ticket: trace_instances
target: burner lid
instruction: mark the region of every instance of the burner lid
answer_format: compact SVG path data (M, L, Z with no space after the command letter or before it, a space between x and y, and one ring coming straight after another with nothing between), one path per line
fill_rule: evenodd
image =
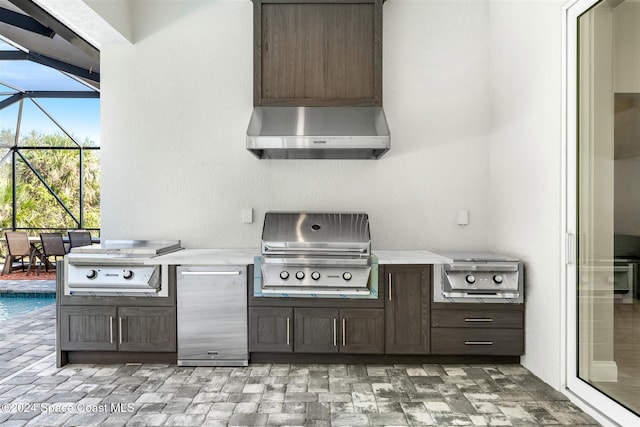
M70 253L91 254L122 254L155 256L157 255L175 251L181 249L181 244L180 240L107 240L99 244L72 248Z
M440 252L437 254L451 259L455 262L473 262L477 263L498 262L515 262L519 261L518 259L504 255L492 252L476 251L453 251L449 252Z

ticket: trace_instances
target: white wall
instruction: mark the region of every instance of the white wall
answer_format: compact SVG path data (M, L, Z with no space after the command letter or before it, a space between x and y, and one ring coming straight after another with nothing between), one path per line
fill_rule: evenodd
M514 254L525 260L526 294L526 353L522 360L523 365L556 388L560 387L561 349L560 227L561 153L561 8L564 1L506 1L492 0L490 8L490 56L492 109L489 169L490 181L490 244L496 251Z
M181 238L187 247L238 247L258 245L264 211L274 209L326 210L361 210L370 213L374 248L491 249L519 256L526 261L527 301L525 366L553 386L560 387L560 229L561 7L563 0L533 1L504 0L430 1L393 0L384 4L384 103L392 134L392 150L380 161L259 161L245 151L245 132L252 105L252 5L250 1L187 2L138 0L132 3L131 22L134 45L102 45L102 233L104 238ZM240 209L253 206L257 218L253 225L240 224ZM457 209L470 209L470 224L464 228L454 224Z
M263 215L266 210L356 210L369 212L374 248L486 249L488 232L488 142L489 108L488 77L488 3L484 1L391 1L384 5L384 103L392 134L392 149L381 161L268 161L255 159L245 148L245 133L252 107L252 3L248 1L188 2L133 2L132 21L135 45L104 45L101 50L102 98L102 235L106 238L180 238L187 247L258 247ZM470 224L464 228L454 223L459 208L470 209ZM243 207L255 208L255 224L242 225L240 213Z

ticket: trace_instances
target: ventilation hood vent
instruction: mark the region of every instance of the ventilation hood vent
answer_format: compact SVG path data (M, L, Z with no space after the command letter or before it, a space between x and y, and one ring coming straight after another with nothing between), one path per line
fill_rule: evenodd
M247 149L260 159L378 159L390 149L390 135L384 111L381 107L274 107L255 107L247 131Z

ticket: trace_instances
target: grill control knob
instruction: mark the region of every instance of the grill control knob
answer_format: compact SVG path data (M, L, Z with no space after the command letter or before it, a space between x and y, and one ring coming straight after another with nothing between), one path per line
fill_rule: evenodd
M296 278L300 280L304 279L305 275L305 273L301 271L297 271L299 272L296 272Z
M501 284L503 281L503 276L501 275L494 275L493 278L494 283L497 284Z
M471 275L467 275L465 278L466 282L470 284L471 284L475 283L476 279L475 276Z
M123 277L124 279L129 280L133 278L134 276L134 272L130 270L126 270L125 272L124 270Z
M348 281L352 279L352 274L349 272L344 272L342 276L344 280Z
M321 276L319 272L315 271L311 273L311 278L314 280L318 280L320 277Z
M290 275L287 271L283 271L279 273L281 274L279 275L282 280L287 280L290 276Z
M92 269L86 275L87 278L90 279L94 279L98 276L98 272L96 270Z

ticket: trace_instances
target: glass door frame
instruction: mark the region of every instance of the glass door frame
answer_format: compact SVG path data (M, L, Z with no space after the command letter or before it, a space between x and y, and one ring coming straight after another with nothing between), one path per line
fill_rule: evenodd
M603 424L638 425L640 417L624 407L580 378L577 373L578 348L577 343L578 332L577 317L578 313L577 300L577 262L576 251L578 179L577 175L578 123L578 95L577 91L578 61L578 17L596 4L601 0L571 0L563 6L563 43L562 132L562 179L561 244L563 249L561 253L562 273L561 277L562 295L562 325L563 323L561 357L563 361L561 372L563 392L593 415Z

